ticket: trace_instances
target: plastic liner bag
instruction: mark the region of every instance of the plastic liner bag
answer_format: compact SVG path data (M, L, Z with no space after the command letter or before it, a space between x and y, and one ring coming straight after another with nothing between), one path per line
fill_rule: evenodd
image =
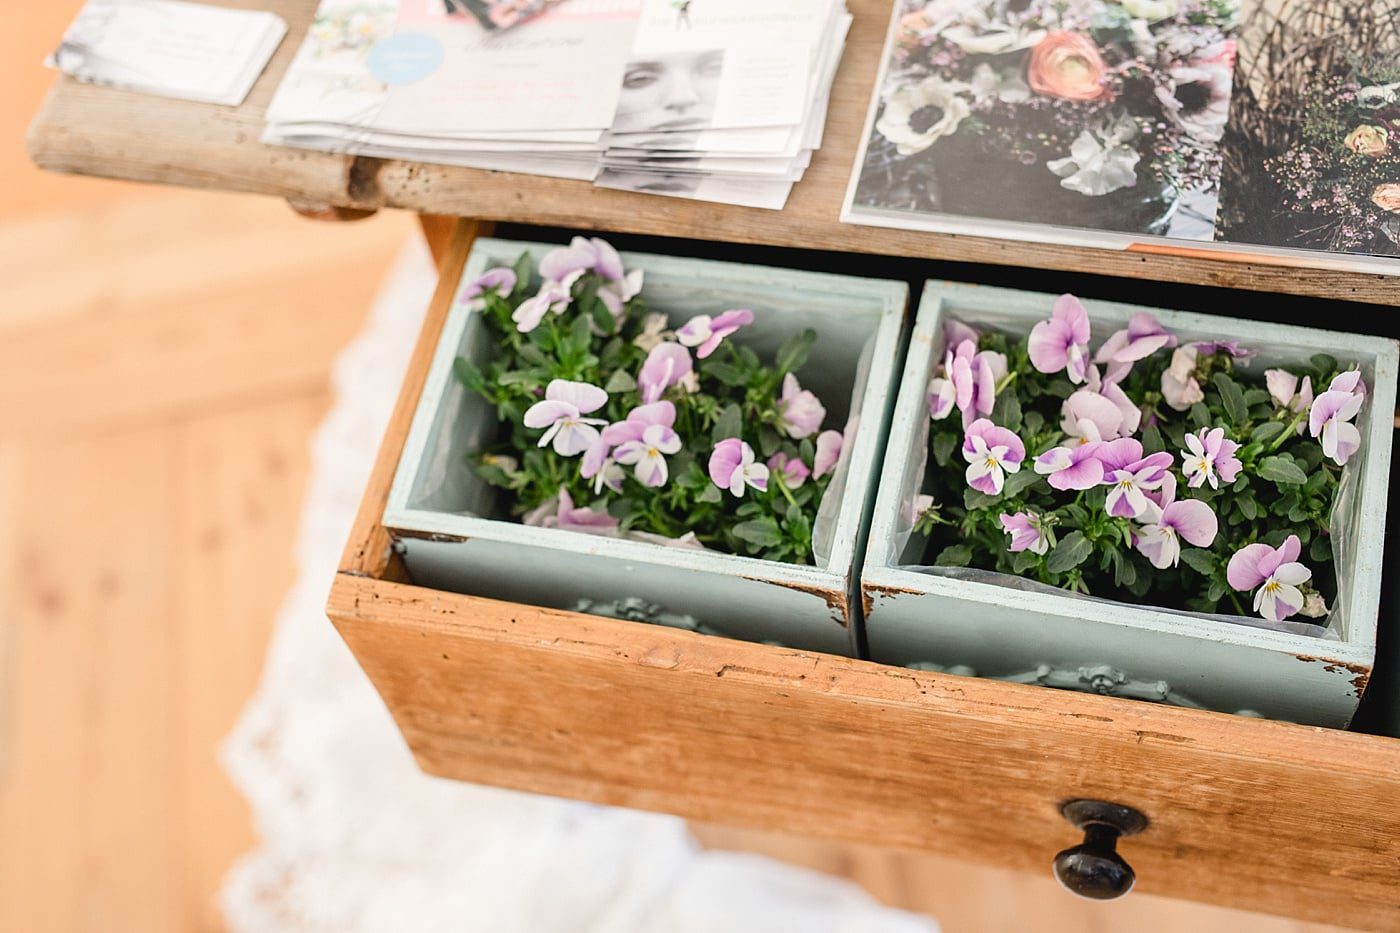
M849 472L850 448L859 432L860 422L859 416L872 363L877 335L872 335L864 344L857 364L847 423L843 431L843 445L836 469L821 499L813 526L812 538L814 559L817 566L824 566L829 563L834 542L834 536Z

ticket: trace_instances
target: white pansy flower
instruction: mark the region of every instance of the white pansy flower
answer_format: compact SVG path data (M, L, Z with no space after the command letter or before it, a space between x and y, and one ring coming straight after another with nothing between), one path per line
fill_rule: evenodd
M1071 145L1070 154L1064 158L1048 162L1047 167L1061 178L1061 187L1089 196L1100 196L1135 185L1137 180L1135 169L1141 155L1128 143L1138 135L1137 125L1130 117L1121 116L1116 119L1082 131Z

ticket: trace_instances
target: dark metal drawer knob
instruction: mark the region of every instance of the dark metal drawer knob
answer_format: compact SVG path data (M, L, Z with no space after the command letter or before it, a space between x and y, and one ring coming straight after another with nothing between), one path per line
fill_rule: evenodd
M1053 865L1055 876L1066 889L1083 897L1105 900L1121 897L1132 889L1136 873L1116 849L1118 838L1138 833L1147 827L1147 818L1138 811L1126 806L1096 800L1072 800L1062 805L1061 813L1070 823L1084 832L1083 843L1060 852L1055 857Z

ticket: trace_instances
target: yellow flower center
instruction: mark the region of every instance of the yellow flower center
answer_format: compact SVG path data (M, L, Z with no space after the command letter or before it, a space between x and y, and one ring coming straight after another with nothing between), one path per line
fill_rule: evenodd
M646 455L650 458L654 458L659 456L659 452L657 448L653 447L648 447L646 450Z
M986 459L985 464L988 469L998 466L997 460L992 456L988 456Z
M1276 592L1281 589L1281 584L1273 578L1269 578L1263 586L1264 591L1271 594Z

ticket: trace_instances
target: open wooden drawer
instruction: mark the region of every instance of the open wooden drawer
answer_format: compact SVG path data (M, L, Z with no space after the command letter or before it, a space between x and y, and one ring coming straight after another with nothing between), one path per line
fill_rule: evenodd
M328 613L383 697L422 769L439 776L671 813L699 820L909 849L935 850L1006 867L1046 872L1055 853L1081 838L1059 813L1064 801L1090 797L1135 807L1149 818L1147 830L1122 844L1144 891L1327 922L1387 930L1400 924L1400 740L933 673L425 589L409 583L381 519L393 474L476 224L463 220L454 233L435 296L329 600Z

